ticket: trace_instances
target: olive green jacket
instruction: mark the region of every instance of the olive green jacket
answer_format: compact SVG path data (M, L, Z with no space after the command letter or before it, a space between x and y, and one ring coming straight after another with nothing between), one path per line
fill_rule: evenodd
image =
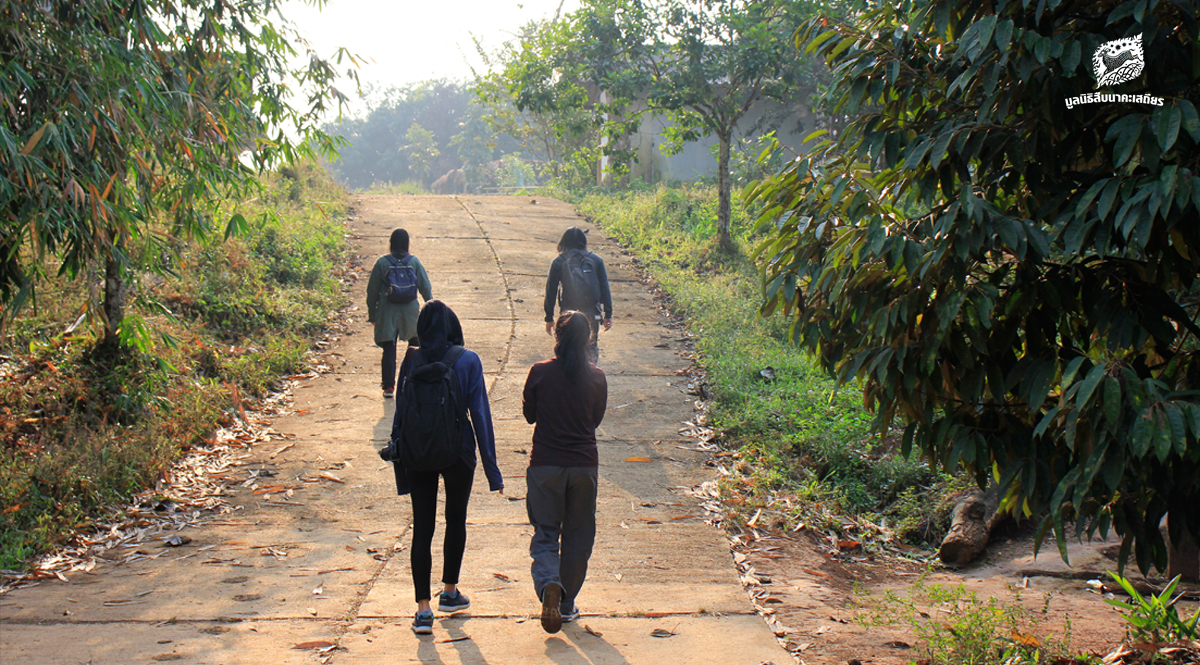
M377 344L398 340L405 341L417 336L417 321L420 310L418 299L402 304L389 302L386 297L387 280L386 276L388 268L392 265L389 258L394 256L390 254L378 258L370 274L367 287L368 321L374 324L374 339ZM411 255L410 263L416 271L419 293L424 302L432 299L430 278L416 255ZM395 256L398 260L404 256Z

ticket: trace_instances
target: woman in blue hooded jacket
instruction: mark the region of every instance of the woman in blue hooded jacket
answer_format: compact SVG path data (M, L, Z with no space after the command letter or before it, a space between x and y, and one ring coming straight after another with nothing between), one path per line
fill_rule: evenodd
M418 610L411 629L418 634L432 634L433 619L430 582L432 567L431 547L436 520L439 477L444 481L446 498L446 528L444 544L443 589L439 596L438 611L452 613L469 609L470 601L457 587L466 541L466 517L476 463L476 449L483 464L490 490L503 493L503 479L496 460L494 434L481 359L474 351L465 350L452 365L471 426L463 428L463 443L459 459L453 465L439 471L421 472L406 468L397 460L394 465L398 494L410 494L413 511L413 535L411 551L411 569ZM440 362L452 346L463 346L462 328L455 313L441 301L431 299L422 309L417 324L420 354L426 362ZM406 356L400 371L401 378L410 375L412 352ZM399 430L401 410L398 406L391 436L394 440Z

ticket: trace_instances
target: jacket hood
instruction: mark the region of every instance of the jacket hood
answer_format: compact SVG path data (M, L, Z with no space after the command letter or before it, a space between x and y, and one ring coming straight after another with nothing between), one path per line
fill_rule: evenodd
M422 354L429 362L440 361L449 347L453 345L465 346L461 325L457 316L446 304L438 300L431 300L426 303L418 318L417 327L417 336Z

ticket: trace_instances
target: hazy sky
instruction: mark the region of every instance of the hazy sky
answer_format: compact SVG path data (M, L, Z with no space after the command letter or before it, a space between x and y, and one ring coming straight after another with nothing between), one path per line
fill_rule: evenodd
M520 26L532 20L553 17L561 2L563 14L579 8L579 0L426 0L419 2L407 0L331 0L320 11L298 0L289 0L285 13L312 42L321 56L328 57L336 47L343 46L367 59L358 73L363 83L372 82L385 88L430 79L445 78L464 81L470 77L470 65L480 66L471 35L479 37L490 50L510 38Z

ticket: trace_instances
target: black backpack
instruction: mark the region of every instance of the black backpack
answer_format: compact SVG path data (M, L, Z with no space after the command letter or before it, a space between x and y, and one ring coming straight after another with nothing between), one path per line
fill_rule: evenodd
M414 350L410 359L410 371L403 381L397 401L397 408L390 443L380 454L387 461L398 461L405 467L416 471L429 472L447 468L460 458L463 447L463 429L466 425L466 411L457 377L453 367L465 350L462 346L450 346L441 362L426 362L419 349Z
M406 304L416 299L418 292L416 270L410 263L411 255L407 255L402 259L398 260L389 254L388 259L391 264L386 273L387 285L385 296L389 302L397 304Z
M600 284L595 255L584 250L572 249L567 252L561 278L562 294L560 301L564 309L573 309L584 312L595 310L600 301Z

